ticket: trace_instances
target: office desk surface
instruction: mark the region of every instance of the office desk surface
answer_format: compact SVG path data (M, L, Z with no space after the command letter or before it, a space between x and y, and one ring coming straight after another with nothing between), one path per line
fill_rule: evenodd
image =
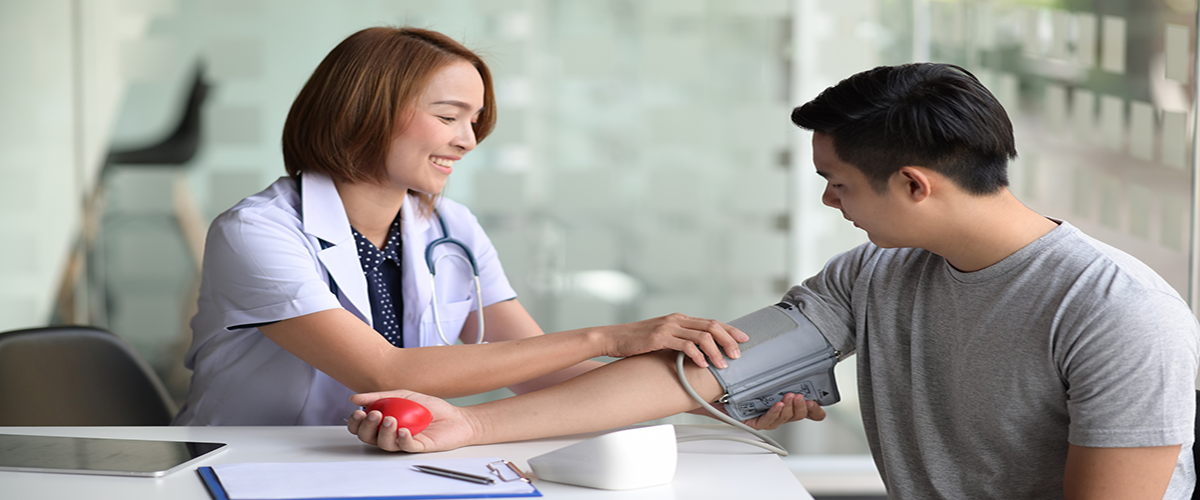
M447 452L418 455L385 452L362 444L342 426L326 427L0 427L0 433L113 438L212 441L229 443L228 449L200 462L195 466L249 462L309 462L363 460L408 460L418 456L433 458L466 457L499 457L511 460L528 473L527 459L596 435L592 434L464 448ZM676 476L670 485L623 491L606 491L535 480L535 484L547 499L624 499L685 500L715 498L769 498L812 499L779 457L744 444L722 441L681 443ZM90 500L139 500L143 499L212 500L192 466L160 478L126 477L0 471L0 496L7 500L32 500L86 498ZM734 433L738 431L723 426L676 426L680 436L702 433Z

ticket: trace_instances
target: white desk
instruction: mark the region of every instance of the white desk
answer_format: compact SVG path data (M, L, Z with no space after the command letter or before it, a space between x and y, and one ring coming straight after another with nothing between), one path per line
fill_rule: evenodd
M778 456L744 444L722 441L681 443L676 475L672 484L635 490L606 491L535 480L535 484L547 499L602 499L693 500L711 498L764 498L813 499ZM251 462L301 462L411 459L414 455L386 452L361 444L343 426L331 427L0 427L0 433L64 436L207 441L229 443L228 449L196 465ZM33 500L86 498L92 500L139 500L143 499L212 500L193 467L158 478L126 477L0 471L0 496L7 500ZM511 460L528 473L527 459L595 435L591 434L567 437L473 447L424 455L433 458L460 457L499 457ZM737 431L723 426L677 426L678 435Z

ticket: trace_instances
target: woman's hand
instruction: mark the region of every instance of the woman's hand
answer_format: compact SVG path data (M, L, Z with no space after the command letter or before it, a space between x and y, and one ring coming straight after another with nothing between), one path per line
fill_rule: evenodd
M741 422L757 430L769 430L777 428L783 424L805 419L820 421L826 417L826 413L822 407L814 401L805 401L802 395L787 393L781 401L776 402L764 415ZM712 416L702 407L688 412L701 415ZM713 407L725 413L724 404L718 403L710 403Z
M726 364L719 347L723 348L730 358L740 358L738 343L749 340L748 336L736 328L718 321L687 316L679 313L621 325L601 327L597 329L605 337L606 355L613 357L627 357L653 351L667 349L684 352L699 366L708 367L705 355L719 368L724 368Z
M414 436L406 429L398 428L394 417L383 417L379 411L366 412L357 409L350 417L347 424L348 430L366 444L374 445L386 451L423 452L444 451L468 445L479 435L478 426L467 411L454 406L441 399L407 390L357 394L350 399L353 404L366 407L376 400L387 397L398 397L408 399L425 406L432 414L432 421L426 429Z

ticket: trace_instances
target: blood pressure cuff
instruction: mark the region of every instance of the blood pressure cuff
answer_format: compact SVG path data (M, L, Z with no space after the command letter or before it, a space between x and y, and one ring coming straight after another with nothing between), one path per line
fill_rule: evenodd
M775 402L781 401L786 393L797 394L825 406L841 401L833 372L838 353L811 322L792 303L780 302L728 322L750 336L750 341L740 344L741 358L727 359L728 368L718 369L710 364L710 369L726 394L718 401L724 403L728 414L739 421L763 415Z

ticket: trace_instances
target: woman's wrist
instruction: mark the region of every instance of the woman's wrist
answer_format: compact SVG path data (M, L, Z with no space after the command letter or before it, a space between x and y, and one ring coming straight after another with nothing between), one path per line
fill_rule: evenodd
M606 331L606 327L594 327L581 330L587 350L589 354L586 359L591 359L597 357L610 355L613 350L613 340L610 334Z

